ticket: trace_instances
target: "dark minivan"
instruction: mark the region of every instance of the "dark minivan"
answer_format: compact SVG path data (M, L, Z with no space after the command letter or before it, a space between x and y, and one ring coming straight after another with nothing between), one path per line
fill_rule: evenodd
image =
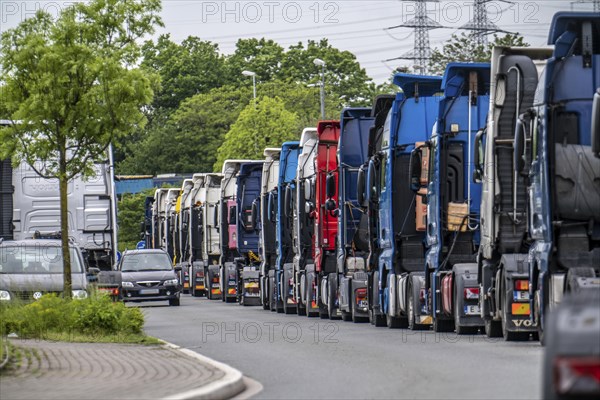
M166 252L158 249L143 249L141 250L133 250L124 252L118 265L118 269L121 273L122 281L122 295L123 301L131 301L135 302L146 301L155 301L168 300L171 306L180 306L180 298L181 286L169 256Z

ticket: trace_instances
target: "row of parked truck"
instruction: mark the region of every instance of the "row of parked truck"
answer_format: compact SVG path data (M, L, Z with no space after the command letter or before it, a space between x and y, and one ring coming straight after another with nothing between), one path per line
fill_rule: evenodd
M600 16L596 13L558 13L552 21L548 48L494 48L491 63L449 63L442 77L396 73L394 80L398 94L377 96L369 108L345 108L338 120L324 120L302 132L300 140L265 149L263 160L226 160L220 173L199 173L184 181L181 188L160 189L146 202L146 247L165 249L182 269L182 282L192 295L262 307L273 311L356 321L367 320L377 326L471 333L483 329L488 336L517 340L543 335L547 311L556 306L567 292L600 289Z

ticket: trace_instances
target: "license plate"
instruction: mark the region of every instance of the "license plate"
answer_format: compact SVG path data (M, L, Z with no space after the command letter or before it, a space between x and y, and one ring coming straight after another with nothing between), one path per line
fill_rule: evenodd
M366 300L360 300L358 304L358 307L363 308L367 308L368 306L368 301Z
M465 305L464 308L464 314L467 315L479 315L480 313L480 309L479 305Z
M528 301L530 300L530 296L528 291L514 291L513 293L513 297L514 301Z
M212 286L212 288L220 288L220 285L217 283L213 283Z
M259 293L250 292L246 292L245 295L247 297L258 297L259 295Z
M228 285L230 286L234 286L236 285L236 281L234 280L230 280L229 282L228 280Z
M141 289L139 293L143 295L158 294L159 294L159 289Z

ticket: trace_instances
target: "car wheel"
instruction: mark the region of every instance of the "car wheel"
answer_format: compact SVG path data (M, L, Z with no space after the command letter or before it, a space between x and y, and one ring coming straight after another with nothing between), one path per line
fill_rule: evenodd
M177 298L169 299L169 306L180 306L180 299L178 296Z

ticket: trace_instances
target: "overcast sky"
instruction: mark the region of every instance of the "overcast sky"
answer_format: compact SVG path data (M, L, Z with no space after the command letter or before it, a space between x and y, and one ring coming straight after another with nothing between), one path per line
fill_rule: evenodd
M328 38L331 44L340 49L351 51L374 80L379 83L387 79L395 68L401 65L412 65L409 60L384 61L403 55L413 48L414 35L411 28L385 29L405 23L415 15L414 2L395 0L371 1L348 0L328 1L307 0L223 1L185 0L163 0L163 19L166 26L157 33L170 33L173 40L178 42L191 35L218 43L221 51L226 54L233 52L237 38L264 37L273 39L285 47L312 39ZM549 0L543 1L516 0L511 2L492 0L487 3L488 18L502 30L521 33L532 46L545 45L550 22L553 14L562 10L592 10L591 0L584 4L579 1ZM428 16L443 27L429 31L431 47L438 47L472 18L472 0L441 0L427 3ZM46 1L0 0L0 31L12 27L24 18L30 16L35 9L42 8L54 14L68 2L62 1Z

